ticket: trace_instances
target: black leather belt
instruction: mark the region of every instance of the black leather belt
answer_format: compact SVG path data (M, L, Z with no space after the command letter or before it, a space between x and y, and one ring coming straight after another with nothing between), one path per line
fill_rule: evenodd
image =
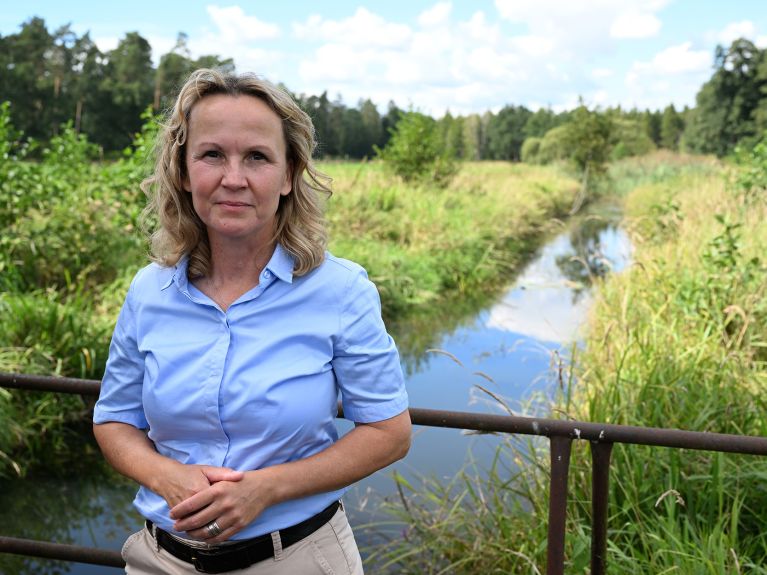
M153 523L147 519L146 526L156 539L159 546L177 558L193 565L198 572L215 574L245 568L257 562L273 557L274 551L272 536L268 534L228 545L208 549L190 546L178 540L162 529L153 527ZM340 501L335 501L321 512L300 523L279 531L282 547L286 548L313 533L329 521L340 506Z

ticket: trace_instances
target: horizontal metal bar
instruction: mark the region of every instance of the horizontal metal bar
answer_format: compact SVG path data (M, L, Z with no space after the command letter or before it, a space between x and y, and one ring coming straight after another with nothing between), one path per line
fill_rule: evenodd
M554 437L565 437L598 442L621 443L760 455L767 455L767 437L761 437L679 430L576 421L452 411L410 408L411 418L414 424L427 426ZM0 387L4 387L94 395L98 394L100 382L92 380L0 373ZM343 415L339 404L339 418Z
M51 559L92 564L120 568L124 568L125 564L120 552L116 551L80 546L54 543L43 541L0 536L0 553L9 553Z
M412 422L421 425L475 430L489 432L498 432L553 437L557 436L599 442L635 444L760 455L767 455L767 437L746 436L726 434L598 423L549 419L410 408Z
M71 378L32 375L12 373L0 373L0 387L20 389L35 391L47 391L54 392L98 396L100 388L100 382L96 380L91 380Z

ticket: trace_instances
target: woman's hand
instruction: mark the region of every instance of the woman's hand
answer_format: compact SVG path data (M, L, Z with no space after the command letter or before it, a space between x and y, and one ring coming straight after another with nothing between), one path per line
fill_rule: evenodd
M233 470L229 468L198 465L186 465L168 459L168 465L163 467L158 474L150 489L165 499L169 507L173 507L185 500L207 489L212 485L222 481L231 482L239 482L244 476L243 472Z
M220 481L192 496L171 509L170 515L176 522L173 529L185 532L191 537L213 543L225 541L248 525L268 507L277 503L318 493L333 491L349 485L404 456L409 448L411 428L408 410L389 419L372 423L360 424L327 449L307 458L247 472L239 482ZM207 528L214 520L222 532L212 538Z
M175 520L174 530L187 533L191 537L213 544L225 541L248 525L262 513L264 509L273 503L269 495L272 491L268 482L269 469L246 472L240 480L221 479L172 507L170 517ZM206 527L214 521L222 531L213 538Z

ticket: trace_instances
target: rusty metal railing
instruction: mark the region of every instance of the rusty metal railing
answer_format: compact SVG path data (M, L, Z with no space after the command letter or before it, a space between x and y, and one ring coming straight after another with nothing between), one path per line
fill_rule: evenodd
M758 455L767 455L767 438L724 434L550 419L410 408L411 420L418 425L480 431L545 436L550 439L551 466L547 552L547 575L564 575L565 524L570 454L573 440L590 441L592 460L592 524L591 575L605 575L606 565L607 524L610 458L613 444L619 443ZM120 567L125 564L118 552L100 549L5 537L0 537L0 552L11 553ZM0 373L0 387L90 395L98 395L100 385L99 381Z

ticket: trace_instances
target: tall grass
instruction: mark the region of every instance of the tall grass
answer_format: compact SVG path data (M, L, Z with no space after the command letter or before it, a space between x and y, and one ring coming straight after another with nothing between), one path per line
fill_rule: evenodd
M467 163L447 188L407 184L387 174L379 162L357 164L345 163L329 163L322 166L335 180L334 194L327 207L332 240L331 251L358 262L367 268L381 293L386 317L392 318L423 304L432 303L449 292L466 292L498 282L503 272L515 267L529 252L551 219L566 214L572 203L578 186L577 182L551 169L497 162Z
M569 370L573 383L550 409L553 416L614 423L767 436L766 364L767 356L767 272L760 253L767 244L767 204L728 182L720 166L714 173L709 163L696 170L694 166L633 189L626 201L627 224L635 241L634 266L600 285L584 349ZM682 574L767 573L767 539L763 509L767 509L767 461L756 457L619 445L614 449L610 501L608 565L611 573ZM393 540L373 553L371 561L399 573L541 573L545 562L548 455L539 442L509 439L499 452L496 464L487 474L466 473L448 485L429 479L411 489L401 484L402 501L394 510L407 527L402 539ZM586 572L589 564L590 510L590 475L586 446L574 445L567 543L567 572Z

